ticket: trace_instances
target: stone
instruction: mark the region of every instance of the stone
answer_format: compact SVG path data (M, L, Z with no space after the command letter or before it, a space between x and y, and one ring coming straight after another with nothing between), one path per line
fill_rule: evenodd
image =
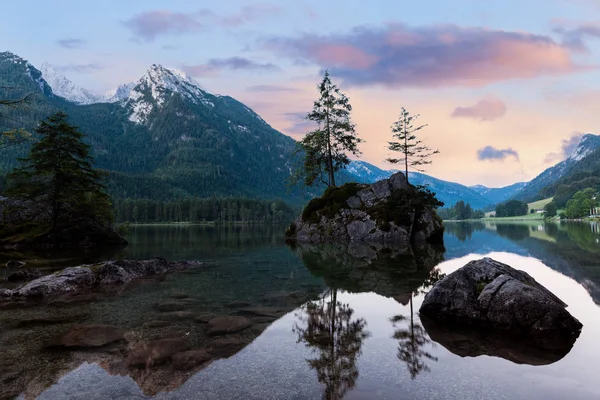
M26 328L36 326L52 325L59 324L70 323L80 321L89 318L90 315L86 313L77 313L79 314L65 315L58 315L54 316L50 315L42 317L36 317L18 320L15 325L19 328Z
M53 347L98 347L102 346L125 339L123 331L117 327L109 325L75 325L69 329L66 333L52 340L49 345Z
M389 183L391 187L392 190L401 189L407 189L409 186L408 181L406 177L403 173L399 172L392 175L389 179Z
M177 321L194 319L196 316L195 312L189 311L174 311L170 312L165 312L160 314L160 318L171 321Z
M157 304L156 307L158 311L164 312L181 311L185 309L186 305L180 302L169 301L165 301Z
M208 322L208 335L213 336L234 333L244 330L251 326L251 321L245 317L239 316L225 316L221 317L217 317L212 319Z
M211 359L211 355L207 349L193 349L173 354L171 358L172 363L173 367L177 370L189 370Z
M146 260L128 260L108 261L94 265L85 265L67 268L61 271L40 277L13 290L0 289L0 297L16 301L27 298L36 297L47 298L68 295L85 294L98 288L104 291L110 291L119 286L123 286L137 279L152 276L164 276L165 272L180 271L190 268L196 268L203 265L200 261L191 261L170 262L161 258Z
M10 282L21 282L30 281L37 278L42 276L42 272L36 269L32 269L28 268L29 269L23 269L10 274L6 279Z
M276 319L284 315L285 311L278 308L270 307L249 307L237 311L235 315L239 315L251 318L260 317L267 317L271 318Z
M245 344L241 339L232 337L214 339L209 346L209 350L212 357L217 358L227 358L235 354L243 348Z
M350 196L346 201L346 202L350 208L355 209L360 208L360 207L362 204L361 199L357 196Z
M168 321L158 320L152 320L154 321L149 321L145 323L144 324L145 327L152 328L159 328L168 326L172 323Z
M204 313L197 316L196 316L195 320L198 322L203 323L207 323L211 320L218 317L218 315L209 313Z
M377 182L371 185L371 188L376 198L379 199L385 198L390 196L391 195L390 184L388 179L384 179Z
M369 187L358 192L357 195L360 199L362 203L364 203L367 207L371 207L375 202L377 198L372 189Z
M140 346L131 351L125 361L125 366L141 366L150 367L150 366L162 364L170 360L174 354L186 351L190 349L190 344L181 339L173 338L167 338L152 341L146 344Z
M179 299L185 299L191 297L187 294L182 292L173 292L171 295L172 298Z
M564 347L564 342L575 342L583 325L566 310L566 304L526 273L489 258L482 258L471 262L439 281L425 297L420 309L420 314L438 323L454 324L458 326L477 326L483 329L506 332L520 338L526 338L536 345L543 348Z
M81 266L67 268L57 273L43 276L32 281L12 291L12 297L46 297L79 292L91 289L96 282L96 274L89 268Z

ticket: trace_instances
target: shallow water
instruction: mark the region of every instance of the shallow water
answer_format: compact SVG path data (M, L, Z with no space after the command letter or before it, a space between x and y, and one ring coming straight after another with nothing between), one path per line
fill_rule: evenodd
M0 378L5 386L20 390L22 398L61 399L322 399L600 399L600 387L597 383L600 360L600 239L597 226L588 224L549 225L479 224L446 224L445 253L429 249L412 255L404 252L376 253L369 249L328 246L302 246L291 249L284 244L280 229L222 229L199 227L139 227L131 233L132 246L116 255L122 258L146 258L158 255L170 259L199 259L207 262L202 270L173 274L161 281L144 282L116 296L99 301L77 304L51 304L40 308L0 311L2 359L15 361L12 371L21 373L16 379L7 364L0 362ZM460 357L432 340L418 317L418 309L429 286L435 279L485 255L525 271L567 303L569 311L585 325L570 353L548 365L517 364L504 358L488 356ZM166 318L155 308L156 303L170 298L175 292L190 295L186 310L195 315L208 312L221 316L257 306L280 310L280 317L236 334L245 346L229 358L218 358L187 373L174 372L168 364L151 371L121 369L118 362L133 344L161 337L182 337L199 349L209 342L204 325L186 317L170 321L167 327L149 328L149 322ZM78 323L105 323L124 328L130 344L104 351L46 351L41 343L66 330L71 323L15 328L15 322L38 316L80 313Z

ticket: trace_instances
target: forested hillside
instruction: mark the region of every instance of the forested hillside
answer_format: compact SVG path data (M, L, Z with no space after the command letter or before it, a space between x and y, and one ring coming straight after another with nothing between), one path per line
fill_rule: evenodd
M0 53L0 84L4 98L19 98L29 94L34 95L24 107L6 109L0 122L0 129L25 128L31 132L40 120L59 110L69 114L69 122L79 127L92 147L96 166L111 172L108 184L110 194L118 198L146 198L156 200L191 197L228 196L274 199L282 198L294 203L303 203L311 195L298 190L290 192L286 186L292 165L291 154L295 146L294 140L275 130L250 109L232 98L208 93L180 73L155 65L139 80L128 98L122 102L76 105L54 95L38 70L24 60L10 53ZM29 150L27 144L0 150L0 170L5 173L17 165L17 157L26 155Z

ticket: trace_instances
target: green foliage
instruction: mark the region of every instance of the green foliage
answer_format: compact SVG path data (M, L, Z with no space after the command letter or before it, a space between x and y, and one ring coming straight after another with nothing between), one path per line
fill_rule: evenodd
M377 220L379 228L385 231L390 229L390 223L393 222L396 226L409 227L413 220L417 220L427 207L434 209L445 205L435 197L435 194L423 186L411 186L407 189L395 189L392 193L386 200L377 204L369 210L370 214Z
M430 156L440 153L438 150L434 150L422 144L422 141L417 139L415 133L428 125L423 125L415 127L412 122L421 115L411 115L403 106L398 120L391 127L393 136L397 141L388 142L388 149L397 152L401 152L402 158L388 158L387 161L393 164L401 162L405 165L405 174L408 180L408 172L409 166L421 172L425 172L420 166L431 164Z
M32 147L28 157L20 159L22 166L14 170L9 176L9 188L7 192L10 197L29 201L48 209L53 232L60 226L66 226L75 222L84 220L93 221L100 225L110 225L113 218L110 199L105 192L105 188L102 183L105 174L92 167L93 160L89 153L89 146L83 143L83 134L67 123L67 114L57 113L46 120L42 121L36 131L40 138Z
M544 216L545 218L549 218L553 217L557 215L557 208L556 204L552 201L550 202L544 206Z
M587 188L587 189L577 192L571 199L567 201L565 211L565 217L568 219L577 219L589 216L590 214L590 210L598 204L597 198L598 194L595 189L591 188Z
M313 109L305 118L317 124L317 128L307 134L298 144L296 154L303 154L303 166L298 168L292 177L292 182L303 181L306 186L312 186L316 183L323 183L329 186L336 186L335 173L344 168L350 163L347 153L358 156L360 152L357 145L364 140L357 137L354 124L349 120L352 107L346 95L342 93L336 85L332 83L327 70L318 88L320 96L314 103Z
M167 223L171 222L184 223L197 223L206 222L229 223L276 222L289 222L297 214L297 210L291 207L281 200L275 201L269 201L257 199L241 198L200 198L194 197L168 201L144 199L115 199L114 206L117 221L128 221L136 223Z
M320 221L321 215L331 218L343 208L348 206L346 202L347 199L355 195L367 185L365 185L354 183L348 183L340 187L329 187L325 192L322 197L312 199L304 209L302 213L302 220L317 223Z
M476 219L480 219L484 217L485 213L481 210L474 210L469 203L465 203L465 202L461 200L456 203L453 207L449 208L442 208L437 210L438 215L444 220L459 220Z
M496 217L511 217L518 216L527 215L529 209L528 204L517 200L512 200L505 203L496 206Z

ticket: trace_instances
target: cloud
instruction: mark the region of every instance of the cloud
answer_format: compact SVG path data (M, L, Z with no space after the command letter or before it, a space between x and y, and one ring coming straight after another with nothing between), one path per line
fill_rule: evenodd
M319 35L309 34L293 38L277 37L266 40L263 44L264 48L295 60L307 60L325 69L329 69L332 75L340 77L348 84L356 86L381 85L392 88L403 87L429 87L452 86L480 87L491 83L515 79L532 78L545 75L562 75L589 69L593 67L579 65L572 58L573 48L554 41L551 37L520 32L512 32L479 28L466 28L453 25L440 25L416 28L396 24L380 28L356 28L346 34Z
M207 62L208 63L191 66L183 66L182 69L189 74L193 76L214 76L223 70L229 69L230 70L247 70L260 72L279 71L279 67L271 63L260 63L241 57L230 57L232 58L220 59L212 59Z
M475 119L483 121L491 121L502 117L506 114L507 110L506 104L497 98L492 97L488 97L481 100L473 106L461 107L456 108L451 115L453 117L459 117Z
M292 124L283 130L288 134L295 135L303 135L312 130L315 129L316 126L314 122L306 119L307 112L286 112L288 113L283 113L284 117Z
M292 87L276 85L254 85L256 86L251 86L246 89L246 91L251 92L299 92L302 90Z
M559 162L565 159L571 155L575 151L579 144L584 134L579 132L574 132L569 139L562 139L561 144L561 151L557 153L547 153L544 162L549 163Z
M584 42L584 38L593 38L600 39L600 24L592 22L593 23L580 23L578 24L563 20L555 20L554 22L556 26L553 30L553 32L561 36L562 36L564 45L578 51L589 51Z
M517 151L516 151L511 148L502 149L498 149L492 146L487 146L478 150L477 155L479 160L482 161L488 160L495 161L500 161L506 159L507 157L514 156L517 161L519 160L519 156Z
M87 64L71 64L67 65L57 66L56 69L63 72L67 71L71 71L79 73L90 73L95 71L102 70L106 67L98 63L89 63Z
M158 36L167 35L177 35L193 33L200 31L210 24L215 24L225 26L239 26L262 18L266 16L279 13L282 9L277 5L265 3L257 3L257 4L245 6L238 12L229 15L221 16L208 9L202 9L191 12L175 12L167 10L155 10L143 12L136 15L129 19L122 22L124 26L130 29L137 38L145 42L153 42Z
M79 49L84 47L86 43L86 41L82 39L74 38L67 38L63 39L57 40L57 44L62 47L68 49Z
M132 18L122 23L128 28L139 38L147 42L151 42L155 40L157 36L168 34L182 34L196 32L202 29L203 25L198 18L204 15L200 12L189 13L173 12L166 10L158 10L154 11L149 11L138 14Z

